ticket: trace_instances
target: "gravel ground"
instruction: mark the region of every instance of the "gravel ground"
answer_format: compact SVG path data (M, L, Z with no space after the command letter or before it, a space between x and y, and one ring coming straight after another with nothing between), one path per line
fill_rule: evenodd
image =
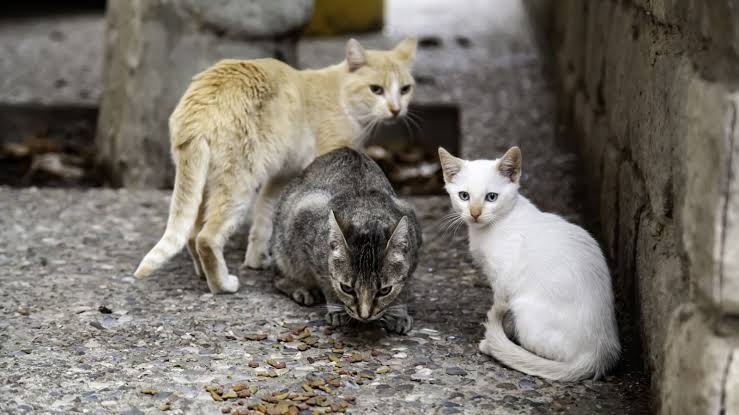
M407 336L387 335L381 328L360 326L330 331L322 324L322 309L300 307L272 288L272 272L240 271L242 289L235 295L211 296L205 283L194 275L190 260L184 252L148 280L136 281L131 275L139 260L161 235L166 219L169 193L160 191L15 189L0 186L0 354L0 413L163 413L219 413L227 407L234 412L262 403L276 413L289 413L290 406L270 403L288 399L322 411L333 409L360 414L496 414L500 413L635 414L648 412L647 387L627 310L617 309L625 352L621 365L604 380L565 384L548 382L508 370L477 351L485 315L492 302L490 289L467 255L465 232L445 233L439 219L449 210L447 197L412 197L424 229L425 245L412 289L415 329ZM358 36L364 45L384 47L411 33L423 41L414 71L418 80L416 103L456 105L461 111L461 152L468 157L493 157L514 144L522 147L524 159L523 191L544 210L556 212L592 230L598 227L583 201L578 160L565 137L556 133L554 87L515 0L474 0L455 10L440 0L388 1L387 29L382 33ZM341 59L345 38L302 40L299 49L302 66L319 67ZM234 272L242 261L247 229L242 229L226 248L226 258Z
M467 256L464 235L442 233L438 220L447 209L446 197L412 198L423 224L425 244L413 288L415 328L408 336L387 335L381 328L363 326L326 332L320 309L300 307L272 288L272 272L241 271L242 289L236 295L212 296L204 282L196 277L184 252L157 274L141 282L130 276L137 262L160 235L168 207L168 193L153 191L0 189L0 225L3 237L0 241L0 351L0 413L157 413L168 407L170 413L219 413L226 408L246 408L282 391L301 393L307 381L317 396L325 396L335 405L347 405L346 412L387 414L520 413L642 413L644 384L626 364L605 380L566 384L551 383L506 369L476 351L483 332L480 324L491 304L490 290ZM222 387L226 397L236 383L259 388L249 397L216 401L206 387ZM234 270L242 260L245 232L234 237L225 254ZM283 370L268 365L269 358L286 364ZM302 326L307 325L310 337L299 340ZM321 391L319 377L328 384L328 393ZM292 340L282 336L295 330ZM308 402L321 404L322 398Z

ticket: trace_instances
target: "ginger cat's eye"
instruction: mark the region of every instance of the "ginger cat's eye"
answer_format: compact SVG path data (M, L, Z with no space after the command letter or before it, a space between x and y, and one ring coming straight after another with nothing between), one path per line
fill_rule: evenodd
M498 194L493 192L491 192L486 194L485 201L489 202L493 202L498 199Z
M341 286L342 291L347 294L351 295L354 293L354 289L350 286L342 283Z
M462 191L458 193L459 198L464 201L470 200L469 199L469 193L464 191Z
M378 291L377 296L385 296L389 294L392 290L392 286L387 286L383 287Z
M378 95L382 95L384 92L384 90L382 86L372 84L374 85L370 85L370 89L373 94Z
M400 94L403 95L407 94L411 91L412 85L409 84L404 86L400 89Z

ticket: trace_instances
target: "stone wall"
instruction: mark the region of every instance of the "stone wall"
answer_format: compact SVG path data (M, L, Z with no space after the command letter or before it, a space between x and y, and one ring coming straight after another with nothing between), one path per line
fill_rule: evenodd
M299 33L312 15L313 0L216 0L212 1L190 0L109 0L107 9L106 48L102 98L96 142L100 161L115 186L167 188L173 183L174 169L170 157L167 120L187 86L192 76L224 58L238 58L243 59L273 57L296 65L296 44Z
M715 1L657 0L563 0L556 3L554 35L555 62L561 82L564 116L576 138L596 204L600 207L604 249L612 261L615 283L625 294L626 305L635 310L643 341L645 363L650 372L656 409L668 414L739 413L739 199L739 58L739 0Z

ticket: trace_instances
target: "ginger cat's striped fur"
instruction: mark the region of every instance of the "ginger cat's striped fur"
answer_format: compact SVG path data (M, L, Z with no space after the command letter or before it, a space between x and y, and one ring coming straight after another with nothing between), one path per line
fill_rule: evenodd
M187 245L198 275L205 275L210 290L215 293L238 291L239 279L228 272L222 249L229 236L237 226L259 187L244 265L253 268L263 268L270 263L268 244L271 238L273 206L284 184L320 155L343 146L356 148L374 124L405 116L415 83L409 71L417 48L413 38L402 41L391 51L366 50L353 38L347 44L345 61L319 70L297 70L275 59L224 60L194 77L169 120L173 158L176 165L176 175L168 222L163 237L142 261L134 275L140 278L149 275Z

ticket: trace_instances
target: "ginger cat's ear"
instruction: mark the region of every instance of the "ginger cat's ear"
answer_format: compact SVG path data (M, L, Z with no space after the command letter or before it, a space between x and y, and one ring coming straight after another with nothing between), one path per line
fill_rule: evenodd
M409 37L400 42L393 50L396 56L401 60L409 64L410 64L414 61L417 45L417 39L414 37Z
M440 146L438 150L440 162L442 168L444 181L447 183L451 182L454 176L460 172L464 164L464 160L453 156L447 151Z
M354 71L365 65L367 61L365 49L361 45L356 39L350 38L346 45L346 59L350 72Z
M509 178L514 183L519 181L521 175L522 165L522 155L519 147L515 146L510 148L500 160L497 166L498 171L505 177Z

